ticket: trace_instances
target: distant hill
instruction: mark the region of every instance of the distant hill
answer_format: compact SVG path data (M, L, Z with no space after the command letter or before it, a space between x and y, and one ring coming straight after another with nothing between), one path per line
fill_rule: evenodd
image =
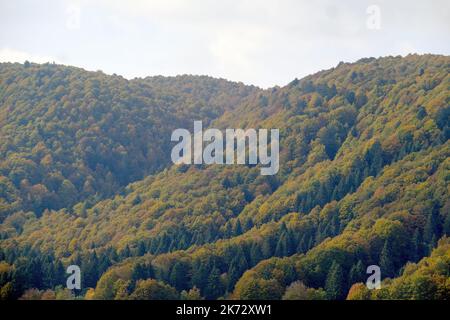
M4 297L64 296L67 292L57 286L63 277L63 266L74 264L82 266L83 290L77 294L89 299L152 299L148 292L159 292L158 297L190 299L206 298L265 299L378 299L417 298L448 299L450 215L449 189L450 157L450 57L434 55L410 55L406 57L365 58L294 81L284 87L264 90L206 77L151 78L130 80L63 66L0 64L0 211L3 221L0 227L0 284ZM205 124L220 128L280 128L280 172L274 176L261 176L258 166L170 165L170 132L177 127L191 127L193 120L203 120ZM373 264L380 265L384 289L376 293L365 290L366 267ZM427 296L417 295L420 286L427 288Z
M100 72L87 72L81 69L49 64L0 64L0 222L13 211L30 210L39 215L46 209L68 208L80 201L94 202L113 195L129 183L164 169L170 162L170 133L176 128L189 124L194 120L202 120L207 123L216 118L226 110L232 110L241 100L258 89L209 77L183 76L170 78L156 77L129 81L119 76L108 76Z

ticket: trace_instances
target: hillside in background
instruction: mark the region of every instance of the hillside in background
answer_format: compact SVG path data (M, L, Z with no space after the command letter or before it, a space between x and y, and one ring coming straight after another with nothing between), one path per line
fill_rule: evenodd
M0 64L0 222L11 213L21 210L35 212L38 216L45 210L68 208L81 201L92 203L115 194L129 183L161 170L170 164L170 135L174 129L190 124L195 120L202 120L207 124L227 110L232 110L242 100L257 88L206 77L182 76L172 78L154 77L129 81L119 76L108 76L100 72L87 72L81 69L54 65L18 64Z
M283 86L265 90L207 77L182 76L173 78L156 77L130 80L56 65L0 64L0 262L1 298L69 298L71 293L61 288L65 283L65 267L70 264L81 265L83 286L78 295L90 299L216 299L221 297L241 299L450 299L450 267L448 237L450 233L450 120L450 57L434 55L412 55L405 57L368 58L337 66ZM261 176L258 166L170 165L170 134L175 127L192 128L193 120L202 120L204 125L219 128L280 128L280 172L274 176ZM381 266L383 289L371 292L365 288L366 267L373 264Z

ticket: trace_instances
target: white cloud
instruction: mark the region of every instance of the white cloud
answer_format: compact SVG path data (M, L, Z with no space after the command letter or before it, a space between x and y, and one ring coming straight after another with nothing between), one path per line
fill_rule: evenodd
M215 34L210 44L209 49L214 58L215 67L222 77L229 78L236 78L246 82L252 81L258 71L259 66L257 58L265 51L270 43L271 32L265 28L250 27L243 29L239 27L218 30Z
M26 61L38 63L45 63L49 62L62 63L54 57L42 55L37 55L33 54L23 51L12 49L7 47L0 49L0 62L17 62L22 63Z
M81 15L81 10L79 6L77 5L72 4L66 7L66 28L69 30L79 30L81 27L81 21L80 23Z
M286 84L295 77L299 78L316 71L334 66L340 61L354 61L363 57L427 52L441 54L450 54L450 2L446 0L436 0L424 2L420 0L348 0L344 1L328 0L315 1L305 0L228 0L224 1L202 0L43 0L38 4L30 0L17 0L10 2L0 2L0 43L6 43L11 48L20 48L26 50L28 56L38 53L59 57L67 63L93 70L100 69L110 73L118 73L128 77L153 75L204 74L266 87ZM381 10L381 29L367 29L367 8L375 3ZM25 54L9 54L24 60ZM39 60L55 58L38 56ZM67 13L67 7L76 8Z

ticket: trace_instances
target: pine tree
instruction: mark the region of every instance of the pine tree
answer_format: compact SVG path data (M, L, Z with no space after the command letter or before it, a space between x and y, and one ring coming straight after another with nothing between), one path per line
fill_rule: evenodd
M447 214L447 215L444 221L443 230L444 234L450 237L450 214Z
M227 177L225 177L222 182L222 186L226 189L228 189L232 187L232 185L230 179Z
M245 224L245 231L246 231L250 230L253 226L253 222L251 218L250 217L246 219Z
M411 257L412 261L416 262L420 260L421 257L423 257L423 250L422 239L421 234L419 228L416 228L412 240L412 252Z
M258 262L262 260L263 256L262 250L261 249L260 244L255 242L252 246L250 252L250 261L251 267L256 265Z
M333 217L331 223L330 228L331 226L331 232L330 236L334 236L339 234L340 230L340 221L339 216L336 212Z
M239 219L237 219L234 229L233 233L236 237L237 236L242 234L242 227Z
M428 215L426 223L424 229L424 240L428 243L430 243L434 234L436 228L435 224L435 220L432 213L431 215Z
M30 263L28 264L27 273L28 271L31 277L30 282L30 283L32 287L39 289L43 288L43 281L44 275L43 271L42 264L39 258L32 258Z
M239 280L243 273L248 267L245 258L245 257L240 256L242 257L235 257L230 264L230 267L228 271L228 276L227 291L231 293L233 289L235 284Z
M325 288L327 295L328 299L333 300L337 300L345 298L344 283L344 277L342 267L334 260L330 269L326 279Z
M43 288L52 288L54 285L54 280L55 272L53 263L50 262L46 260L44 264L43 265Z
M120 252L120 256L119 254L121 260L125 259L131 256L131 253L128 245L126 245L124 249Z
M94 252L84 259L81 265L81 270L83 285L83 287L95 287L98 279L99 277L99 273L98 266L99 268L98 258L95 252Z
M307 239L307 235L305 234L303 234L299 243L298 244L296 251L298 253L305 253L307 251L307 247L308 245L309 239Z
M154 278L154 272L153 268L150 264L136 263L133 268L131 279L131 280L135 282L142 279Z
M193 272L192 279L192 284L201 290L202 294L205 295L205 289L208 283L208 277L210 273L211 269L211 267L209 261L203 261L199 259L198 259L194 261L193 266L193 270L196 272Z
M131 276L131 279L134 285L138 280L142 279L146 279L146 274L145 269L143 265L139 263L137 263L133 268Z
M314 235L310 236L309 241L307 247L307 251L314 247L314 236L312 236Z
M54 282L55 286L60 285L65 285L66 277L66 271L61 261L59 260L58 260L55 265L54 271L55 270Z
M297 277L297 273L294 266L292 265L288 265L283 268L284 278L282 283L285 287L286 286L293 282Z
M232 226L230 222L231 221L227 221L227 222L225 226L224 236L225 238L229 238L233 235L232 232Z
M170 282L178 291L184 290L189 288L189 280L190 282L189 275L190 274L189 265L186 263L180 262L176 262L172 268L170 275Z
M137 251L137 256L142 256L146 253L146 249L145 245L143 241L139 241Z
M395 268L394 264L392 260L393 252L391 242L387 238L382 249L380 256L380 267L382 274L383 274L388 277L395 275Z
M430 215L428 215L427 221L425 226L424 229L424 233L423 237L425 242L426 242L428 250L427 255L431 253L432 249L436 246L437 242L438 232L438 219L439 219L438 215L438 211L434 209Z
M358 262L352 266L349 276L349 285L350 285L363 281L365 272L363 264L361 260L358 260Z
M438 240L436 234L434 234L432 239L429 245L429 253L430 255L433 250L437 245Z
M206 287L204 291L204 294L207 299L216 299L221 296L224 292L224 286L220 277L220 271L217 267L213 267L210 274L207 279L207 283Z
M99 274L103 274L111 265L111 261L109 257L106 253L103 253L100 257L99 261L99 265L98 270L99 270Z
M289 250L288 237L286 232L284 232L280 237L275 250L275 256L281 257L288 256Z

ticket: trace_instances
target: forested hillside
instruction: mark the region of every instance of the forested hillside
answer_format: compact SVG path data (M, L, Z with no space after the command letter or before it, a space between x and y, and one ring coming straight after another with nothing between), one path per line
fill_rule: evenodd
M231 110L244 98L257 89L240 84L204 77L183 76L172 78L155 77L128 81L120 76L108 76L100 72L87 72L81 69L48 64L40 65L0 64L0 221L10 214L19 210L32 211L39 216L45 210L68 208L81 201L93 203L103 198L112 196L129 183L141 179L146 175L160 171L170 163L170 134L174 129L191 124L193 120L202 120L206 123L216 118L226 110Z
M0 64L0 260L1 298L46 299L79 297L89 299L346 299L450 299L450 293L450 183L450 57L434 55L411 55L406 57L366 58L353 63L341 63L336 67L292 82L286 86L264 90L206 77L149 78L132 80L55 65ZM262 176L257 165L170 165L170 132L177 127L191 128L194 119L216 128L280 128L280 172L273 176ZM65 290L65 266L78 264L82 271L82 291L71 293ZM367 277L366 267L373 264L380 265L383 281L381 290L370 291L362 284Z

